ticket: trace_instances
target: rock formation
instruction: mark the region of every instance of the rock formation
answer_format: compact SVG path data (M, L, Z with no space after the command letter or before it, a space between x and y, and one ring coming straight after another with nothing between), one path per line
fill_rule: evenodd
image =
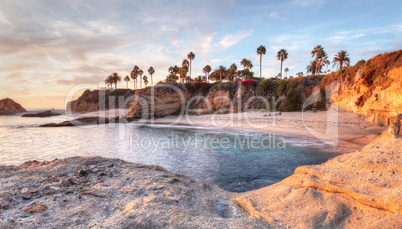
M268 224L255 219L242 212L234 201L234 195L215 186L208 185L179 174L169 172L159 166L131 163L116 159L109 159L98 157L84 158L80 156L66 159L40 162L36 161L30 161L18 166L0 166L0 228L268 228Z
M135 92L131 90L121 89L108 91L102 90L92 90L94 91L87 90L83 92L83 93L77 100L71 101L67 104L67 111L78 112L84 112L97 111L101 109L127 108L129 102L133 100L131 98Z
M189 99L190 95L182 84L167 84L159 83L153 87L149 87L142 89L136 91L134 100L130 104L130 110L128 116L140 118L158 117L162 117L170 115L177 114Z
M330 100L338 103L340 107L360 114L373 123L387 125L391 124L392 118L396 115L402 113L402 49L396 52L379 55L365 62L360 62L353 67L348 71L342 72L332 78L338 82L337 89Z
M260 219L270 222L273 227L298 228L402 228L402 138L386 132L376 140L357 152L343 155L334 158L321 165L302 166L296 169L293 175L276 184L244 194L236 199L241 206L252 215Z
M20 117L45 117L58 116L62 114L58 113L55 113L50 110L42 112L37 113L29 114L25 114Z
M26 111L21 105L17 103L13 100L9 98L5 98L5 99L0 100L0 115L9 115L22 112L26 112Z

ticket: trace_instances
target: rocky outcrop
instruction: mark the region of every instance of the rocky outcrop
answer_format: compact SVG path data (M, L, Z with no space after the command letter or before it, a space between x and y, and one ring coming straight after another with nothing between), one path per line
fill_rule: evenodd
M101 110L108 109L123 108L127 108L129 103L132 99L134 91L126 89L119 89L115 90L108 91L102 90L94 90L92 91L88 90L84 91L82 95L76 100L70 101L67 105L67 111L78 112L88 112Z
M360 114L373 123L387 125L391 124L393 116L402 113L402 50L396 52L379 55L365 62L360 62L348 71L342 72L332 78L338 82L336 93L333 93L332 101L338 103L340 107Z
M9 98L5 98L5 99L0 100L0 115L9 115L22 112L26 112L26 111L21 105L17 103L13 100Z
M183 109L190 96L185 87L181 84L169 84L159 83L153 87L149 87L142 89L136 91L134 99L130 104L130 110L128 116L139 118L162 117L180 113L181 109Z
M20 117L45 117L58 116L62 114L58 113L55 113L50 110L42 112L37 113L29 114L25 114Z
M376 140L357 152L342 155L332 159L321 165L303 166L296 169L293 175L276 184L240 196L236 200L245 210L255 217L270 222L273 227L298 228L402 228L402 138L386 132Z
M208 185L179 174L170 172L159 166L131 163L116 159L108 159L100 157L73 157L67 159L48 161L30 161L18 166L0 166L0 228L269 228L267 223L254 219L241 211L234 201L234 195L215 186Z

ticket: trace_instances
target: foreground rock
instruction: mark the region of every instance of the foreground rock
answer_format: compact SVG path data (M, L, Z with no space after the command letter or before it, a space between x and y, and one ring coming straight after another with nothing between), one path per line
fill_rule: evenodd
M250 192L235 199L239 204L253 216L268 221L274 226L280 227L311 228L402 228L402 138L390 133L386 132L376 140L357 152L336 157L321 165L303 166L296 169L293 175L274 185Z
M9 98L5 98L5 99L0 100L0 115L11 115L13 114L22 112L26 112L26 111L21 105L17 103L13 100Z
M147 165L131 163L116 159L109 159L98 157L85 158L81 157L74 157L61 160L47 161L42 162L34 161L27 162L19 166L0 166L0 228L105 228L267 228L268 224L245 215L234 202L234 195L220 189L216 186L207 185L179 174L169 172L156 165ZM26 194L30 196L21 196Z
M20 117L45 117L58 116L62 114L58 113L55 113L50 110L46 111L32 114L25 114Z

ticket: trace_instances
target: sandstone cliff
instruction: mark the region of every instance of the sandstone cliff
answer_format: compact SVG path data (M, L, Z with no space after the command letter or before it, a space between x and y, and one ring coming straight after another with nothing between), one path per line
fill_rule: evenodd
M5 99L0 100L0 115L9 115L22 112L26 112L26 111L21 105L17 103L13 100L9 98L5 98Z
M293 175L274 185L250 192L235 199L244 209L257 218L270 222L273 227L296 228L402 228L402 138L390 133L386 132L376 140L357 152L342 155L332 159L321 165L303 166L296 169Z
M334 81L338 82L336 93L333 93L331 100L339 104L340 107L360 114L373 123L388 125L392 122L392 117L402 112L402 50L395 52L379 55L367 61L361 61L349 69L326 76L323 80L323 85L327 84Z
M169 84L159 83L153 87L149 87L142 89L136 91L134 99L130 104L130 110L128 116L140 118L158 117L162 117L166 116L180 113L182 107L183 109L190 96L187 90L183 85L179 84Z

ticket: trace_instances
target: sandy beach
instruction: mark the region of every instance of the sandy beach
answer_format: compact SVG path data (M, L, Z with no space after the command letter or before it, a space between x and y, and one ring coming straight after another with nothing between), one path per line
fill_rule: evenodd
M178 116L169 116L153 120L142 120L138 122L159 125L179 125L209 127L226 128L228 132L233 128L238 129L269 132L288 135L296 135L318 139L330 146L337 146L337 151L348 152L352 152L363 147L372 141L387 129L387 127L373 124L367 121L362 117L355 113L339 109L335 107L327 111L284 112L272 112L260 110L239 113L219 114L190 115ZM127 114L130 109L115 109L103 112L73 113L74 117L110 117L123 116Z
M387 127L372 124L366 121L360 115L346 111L319 111L315 113L311 111L303 112L282 112L279 116L279 112L253 111L248 112L224 114L199 115L192 115L180 117L171 116L155 120L154 124L190 125L195 126L203 126L225 128L233 128L260 131L303 136L319 139L325 143L343 145L346 149L349 148L348 152L353 152L356 148L360 148L368 144L381 134Z

